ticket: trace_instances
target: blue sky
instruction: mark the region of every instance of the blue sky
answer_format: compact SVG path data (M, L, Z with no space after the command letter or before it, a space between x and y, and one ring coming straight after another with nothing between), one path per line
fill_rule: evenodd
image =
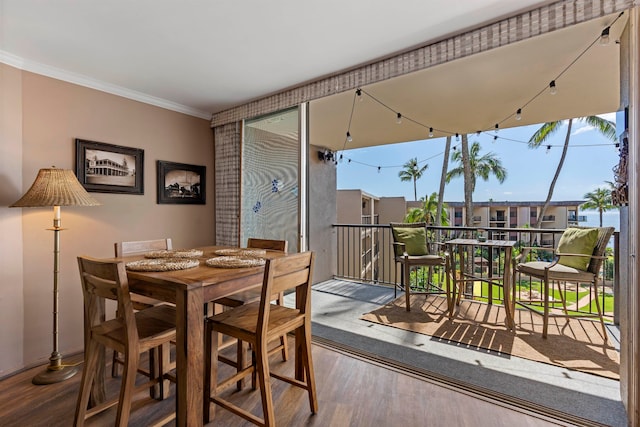
M469 135L469 143L476 141L482 146L480 153L493 152L499 157L507 171L507 179L501 184L494 178L484 181L478 177L473 201L544 201L560 157L566 131L566 124L551 137L549 141L537 149L529 149L526 143L540 125L531 125L518 128L502 129L498 132L498 139L494 141L493 132ZM417 158L421 165L427 162L428 168L417 183L418 198L438 191L445 144L444 137L414 142L343 151L343 160L337 164L337 189L360 189L376 196L403 196L408 200L414 199L412 182L401 182L398 176L403 164L412 158ZM582 200L584 194L614 179L613 168L619 163L619 155L614 143L607 140L585 123L574 120L570 145L563 168L555 188L552 200ZM445 188L445 201L463 201L463 178L455 178ZM615 123L615 113L600 115ZM461 145L453 138L452 145ZM552 145L548 151L546 145Z

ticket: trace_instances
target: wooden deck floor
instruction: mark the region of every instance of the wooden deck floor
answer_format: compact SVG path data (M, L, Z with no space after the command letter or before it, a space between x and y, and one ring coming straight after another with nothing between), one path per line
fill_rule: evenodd
M332 348L321 342L314 342L313 353L319 399L319 411L315 416L310 413L307 397L304 391L273 379L274 401L279 426L432 426L527 426L582 425L558 421L524 409L499 403L451 385L432 381L408 370L387 366L363 356ZM61 383L44 386L31 385L31 378L43 368L39 367L22 372L0 382L0 426L72 426L76 397L79 389L80 375ZM174 410L174 398L160 402L149 399L147 394L140 394L130 425L147 427ZM259 392L248 389L238 392L228 391L235 394L234 398L260 414ZM250 424L218 407L215 420L209 425L230 426L245 426ZM113 414L108 413L87 425L105 426L114 424ZM274 370L293 370L293 362L281 362L275 355L272 364ZM64 360L68 364L81 362L81 354ZM119 384L116 380L107 380L114 392Z

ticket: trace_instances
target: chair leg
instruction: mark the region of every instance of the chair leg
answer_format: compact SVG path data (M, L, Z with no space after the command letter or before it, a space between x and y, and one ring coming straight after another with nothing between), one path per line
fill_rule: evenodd
M601 305L600 305L598 289L599 281L597 277L594 282L594 289L596 306L601 324L603 333L604 342L607 343L608 341L608 334L606 326L604 322L603 313L603 311Z
M80 393L79 393L76 405L74 419L74 426L83 426L84 424L92 386L95 376L98 359L99 345L91 340L86 347L85 352L84 365L80 387Z
M280 337L280 345L282 348L281 352L283 361L288 361L289 357L289 352L287 339L286 335L284 335ZM280 292L278 295L277 304L281 306L284 306L284 292Z
M304 362L306 377L306 382L309 398L311 412L315 415L318 411L318 402L317 398L315 378L312 360L311 333L311 323L306 321L303 329L304 337L304 346L302 349L303 364Z
M118 352L115 350L113 350L112 355L112 361L111 374L112 378L116 378L118 375L118 363L119 365L118 358Z
M237 340L236 349L236 372L240 372L246 365L246 354L248 350L248 346L245 342L241 340ZM238 391L243 390L245 383L245 379L244 377L238 381L236 386Z
M563 291L562 293L561 285L560 281L556 281L558 288L559 295L562 303L563 307L564 314L568 316L568 312L565 295ZM565 284L565 291L566 289L566 282L564 282ZM567 316L567 321L568 323L569 319Z
M136 378L138 365L138 356L136 355L132 357L125 355L124 365L122 379L121 390L120 390L118 406L116 421L115 425L118 427L126 427L128 424Z
M546 274L543 281L543 330L542 337L547 338L548 323L549 315L549 280Z
M203 404L203 416L205 423L209 423L214 416L215 405L211 406L211 396L217 392L216 388L217 380L218 348L218 340L219 334L213 330L207 321L205 332L205 356L207 353L210 357L205 357L205 366L204 385L203 389L204 393Z
M264 426L275 426L275 418L272 395L270 380L268 351L265 345L267 343L257 343L258 351L254 351L256 362L256 367L257 375L261 396L263 411Z
M403 267L404 273L403 282L405 293L406 311L410 311L410 265L406 261L404 264L403 262Z

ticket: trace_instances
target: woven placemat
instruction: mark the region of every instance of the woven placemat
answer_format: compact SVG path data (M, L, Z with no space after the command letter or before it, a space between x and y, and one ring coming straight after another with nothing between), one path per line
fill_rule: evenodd
M229 248L227 249L219 249L214 251L215 255L228 256L251 257L262 257L266 255L266 250L262 249L240 248Z
M199 257L203 255L203 251L195 249L182 249L178 250L159 250L151 251L144 254L145 258L195 258Z
M205 263L206 265L211 267L226 268L233 268L254 267L263 266L266 261L261 258L250 257L230 256L222 256L218 257L212 258L206 260Z
M126 269L134 271L143 271L156 272L165 271L182 270L192 268L199 266L199 261L195 259L175 258L156 258L154 259L147 259L130 262L126 264Z

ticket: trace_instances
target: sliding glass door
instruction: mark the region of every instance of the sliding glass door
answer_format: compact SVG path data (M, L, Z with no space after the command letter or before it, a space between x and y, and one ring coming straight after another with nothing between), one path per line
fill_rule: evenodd
M304 179L305 162L301 160L301 149L299 109L295 108L245 121L243 129L242 155L240 244L244 246L249 237L284 240L288 241L289 252L297 252L302 249L300 244L302 235L301 208L304 197Z

